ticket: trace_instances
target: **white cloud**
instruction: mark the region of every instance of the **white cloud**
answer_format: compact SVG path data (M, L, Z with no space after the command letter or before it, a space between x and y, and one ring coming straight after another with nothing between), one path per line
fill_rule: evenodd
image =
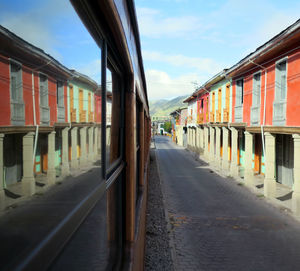
M24 15L22 16L10 16L4 17L0 20L0 24L7 28L18 36L21 37L30 43L44 50L44 51L60 61L61 61L62 57L58 51L54 50L54 46L57 42L53 35L49 32L43 23L38 23L32 16Z
M190 38L196 31L198 35L202 31L208 28L208 24L202 24L199 16L186 16L168 17L164 17L162 13L159 10L147 8L137 8L137 13L141 35L143 35L151 38L170 37L175 38L182 37Z
M98 83L99 85L101 81L101 61L99 58L88 63L86 63L72 67L71 69L74 69L79 72L88 76ZM108 81L111 80L109 75L108 74L107 79Z
M146 73L147 89L149 99L153 99L170 98L185 95L189 95L194 91L195 87L192 82L198 82L206 80L202 77L195 73L181 75L181 76L173 78L169 76L169 74L163 71L155 70L146 70L145 75Z
M143 56L143 59L149 61L153 61L167 63L171 65L176 67L189 68L195 69L196 72L203 72L206 74L213 75L219 72L223 69L223 65L221 63L217 62L214 60L209 58L189 57L180 54L174 55L169 55L158 52L146 50L142 52Z

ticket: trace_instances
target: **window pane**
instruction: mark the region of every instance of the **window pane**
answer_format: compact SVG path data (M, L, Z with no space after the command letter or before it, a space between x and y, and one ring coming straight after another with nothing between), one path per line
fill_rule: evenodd
M86 235L81 235L74 239L77 246L64 250L51 268L56 271L61 267L67 271L70 265L80 268L83 262L87 265L97 260L99 270L106 269L107 258L110 253L110 246L122 225L122 220L115 223L118 217L116 213L120 211L116 201L122 201L122 190L117 183L107 194L105 181L102 177L101 156L102 99L101 94L101 49L87 30L69 1L47 1L39 1L34 5L26 5L21 1L12 3L8 2L0 10L1 18L14 18L14 24L5 23L1 26L0 61L0 76L8 83L6 88L1 88L3 102L0 111L12 113L1 120L0 133L4 135L2 147L0 141L0 153L3 157L1 187L2 193L6 188L7 194L4 208L10 208L10 219L16 211L9 206L17 206L25 198L29 198L23 206L27 223L17 223L13 229L9 225L9 218L3 215L0 224L1 228L0 241L6 239L4 251L14 251L14 253L0 253L0 269L20 259L22 254L30 247L34 247L43 239L89 195L100 186L103 191L96 194L99 200L87 221L92 221L93 229L82 228ZM119 120L111 112L117 112L120 105L120 92L116 74L113 69L107 77L107 135L109 164L119 156ZM96 250L89 254L93 242ZM114 223L115 227L107 228L108 223ZM39 14L36 18L27 14ZM9 133L4 127L9 127Z

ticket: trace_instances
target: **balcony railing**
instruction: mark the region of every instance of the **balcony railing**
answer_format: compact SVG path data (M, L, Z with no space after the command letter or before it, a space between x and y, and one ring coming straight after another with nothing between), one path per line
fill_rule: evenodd
M81 122L86 122L86 110L82 110L79 114L80 123Z
M210 112L210 115L209 122L215 122L214 118L215 116L214 112Z
M243 105L238 105L240 106L236 106L235 109L235 122L242 122L243 120Z
M229 122L229 112L227 108L223 109L223 122Z
M252 106L251 109L251 125L259 125L260 123L260 106Z
M187 119L187 123L189 124L193 122L193 117L192 116L188 116Z
M90 112L89 115L89 122L94 122L94 112Z
M197 124L203 124L203 113L199 113L197 117Z
M57 117L57 121L60 122L65 122L65 108L60 106L58 106L57 109L57 114L58 112Z
M25 123L25 106L23 102L15 101L11 101L11 120L13 125L24 125Z
M286 101L274 101L273 106L273 124L276 125L285 125L286 117Z
M219 122L220 124L221 120L221 112L222 111L218 110L216 112L216 122Z
M76 109L72 109L71 112L71 122L76 122L77 120L76 113Z
M49 125L50 123L50 108L47 106L40 106L41 118L41 125Z

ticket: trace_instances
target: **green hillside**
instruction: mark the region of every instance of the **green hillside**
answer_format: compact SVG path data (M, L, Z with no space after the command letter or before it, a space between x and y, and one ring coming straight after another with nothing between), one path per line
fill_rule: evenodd
M173 111L178 108L183 106L187 106L186 102L184 105L183 100L184 100L188 97L186 96L179 96L171 100L163 99L152 101L149 102L150 110L150 114L153 118L153 116L159 117L157 116L167 116Z

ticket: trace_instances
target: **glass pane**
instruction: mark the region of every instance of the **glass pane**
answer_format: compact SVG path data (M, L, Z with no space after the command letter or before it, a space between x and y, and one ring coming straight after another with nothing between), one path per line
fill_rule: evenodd
M106 158L107 170L111 164L119 158L120 154L119 146L120 138L120 85L121 85L119 77L115 71L111 68L107 70L107 82L106 89L107 87L106 108Z
M69 271L69 266L79 267L83 263L98 261L101 270L106 268L106 260L109 253L107 209L107 196L101 170L101 127L102 123L101 102L101 50L82 22L69 1L52 1L46 0L24 5L22 1L6 1L1 4L0 15L1 20L0 67L0 77L5 79L7 87L1 88L2 114L5 118L1 120L0 131L0 156L3 156L3 165L0 165L0 193L6 198L0 208L10 208L9 217L5 214L0 219L0 242L6 246L0 246L0 269L21 258L22 253L36 246L84 199L99 186L104 187L98 203L88 219L96 220L94 227L78 238L86 238L80 240L76 237L73 242L81 245L72 247L72 256L66 252L71 251L67 247L51 270L56 270L63 266ZM112 104L114 91L112 75L108 75L107 118L107 128L113 130ZM120 152L109 143L109 153L115 153L109 158L113 160ZM29 198L22 206L23 217L17 215L20 207L12 208L19 205L20 201L24 202L24 198ZM95 244L95 251L88 256L91 242ZM112 132L108 131L108 142L114 141L110 137ZM16 221L14 229L10 224L11 219ZM117 212L115 208L111 212Z

